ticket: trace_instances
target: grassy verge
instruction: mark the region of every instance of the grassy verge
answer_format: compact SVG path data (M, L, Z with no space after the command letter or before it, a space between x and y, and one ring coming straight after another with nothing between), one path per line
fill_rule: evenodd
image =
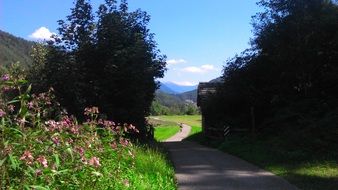
M102 165L104 171L101 177L94 181L93 186L87 186L82 188L87 189L92 189L95 185L95 189L115 189L119 190L132 189L139 189L143 190L154 189L158 190L167 189L173 190L177 189L174 174L174 170L172 164L168 161L166 153L156 145L132 145L130 151L125 152L118 157L114 156L108 156L114 154L114 153L107 154ZM133 156L128 155L132 152Z
M180 128L178 125L161 125L157 127L155 127L154 136L157 141L162 141L167 139L174 135L178 132L179 132Z
M146 190L151 189L155 189L159 190L166 189L173 190L177 189L177 188L174 176L174 170L172 164L168 162L165 152L161 148L155 147L142 146L138 146L135 150L136 154L135 166L134 168L127 165L129 171L125 173L126 177L129 179L130 185L129 189L142 189ZM125 187L120 189L126 189Z

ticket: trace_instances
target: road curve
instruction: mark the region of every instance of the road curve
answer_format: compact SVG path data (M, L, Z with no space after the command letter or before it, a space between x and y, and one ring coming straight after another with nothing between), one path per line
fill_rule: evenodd
M261 169L249 163L231 155L195 143L181 140L188 136L191 128L184 124L182 130L178 133L164 142L163 143L168 150L171 158L175 167L175 174L178 184L178 189L181 190L297 190L297 188L281 178L271 173Z

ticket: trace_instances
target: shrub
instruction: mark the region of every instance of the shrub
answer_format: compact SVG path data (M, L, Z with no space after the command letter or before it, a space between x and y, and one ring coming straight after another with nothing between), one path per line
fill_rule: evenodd
M89 186L92 190L98 188L105 184L105 188L117 189L115 187L128 186L128 179L122 179L120 160L124 159L129 166L127 167L133 167L134 161L134 150L133 146L125 136L128 133L136 133L138 132L134 126L125 124L121 125L108 120L103 120L98 117L99 111L97 107L86 108L84 114L87 119L85 123L79 124L75 117L68 115L66 111L62 110L59 105L54 99L52 89L45 93L35 94L30 93L31 87L25 79L20 75L14 75L13 72L8 74L3 74L0 80L1 95L0 101L0 184L3 189L88 189ZM117 183L107 183L111 176Z

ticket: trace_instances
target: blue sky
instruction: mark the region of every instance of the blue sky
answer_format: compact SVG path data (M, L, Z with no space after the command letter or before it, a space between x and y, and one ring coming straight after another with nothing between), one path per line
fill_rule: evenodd
M208 81L220 76L225 61L249 47L248 43L252 35L251 16L258 12L259 8L254 0L129 0L130 10L140 8L151 15L151 21L149 25L149 29L156 34L155 39L161 52L167 56L168 66L168 70L165 76L161 81L169 81L185 85L192 85L202 81ZM70 9L73 5L73 0L0 0L0 29L29 40L44 37L49 32L56 32L57 24L57 20L63 19L70 13ZM95 11L97 6L104 0L91 0Z

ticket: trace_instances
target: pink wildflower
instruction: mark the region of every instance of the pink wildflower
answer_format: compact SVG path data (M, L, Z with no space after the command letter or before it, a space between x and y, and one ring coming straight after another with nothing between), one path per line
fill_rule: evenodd
M15 106L11 104L7 106L7 107L10 112L14 112L14 110Z
M70 138L67 140L68 144L72 144L74 142L73 139Z
M79 126L73 126L72 128L71 126L70 132L76 135L79 134Z
M84 113L84 115L98 114L99 112L98 107L92 107L90 108L85 108Z
M34 103L32 102L30 102L27 104L29 109L33 109L34 107Z
M6 86L2 87L3 94L4 93L8 92L12 90L12 88L7 86Z
M69 127L72 125L72 121L68 116L64 116L66 117L63 117L61 122L62 124L63 125L68 128Z
M97 167L101 166L99 158L95 157L92 157L89 161L89 165L96 167Z
M82 155L81 160L84 164L88 164L87 159L83 156Z
M52 137L52 140L55 145L59 145L60 143L60 141L58 137Z
M115 126L115 123L113 121L105 120L103 123L104 126L107 127L111 127Z
M82 156L84 155L84 149L82 147L78 147L77 149L76 147L76 151Z
M4 81L8 81L10 78L11 77L7 74L6 74L2 76L2 80Z
M20 126L24 126L26 122L26 121L23 117L22 119L18 118L16 120Z
M116 148L118 147L116 142L115 141L111 143L111 148L114 150L118 149Z
M42 170L38 169L35 171L35 175L37 176L41 176L42 174Z
M41 165L42 163L43 167L47 168L48 167L48 163L45 157L46 156L40 156L35 160L38 161Z
M139 131L134 125L130 125L128 126L129 130L131 130L133 132L139 133Z
M50 131L59 130L61 129L59 125L61 124L53 120L48 120L50 121L46 121L45 123L48 127Z
M0 111L0 118L4 117L6 115L6 111L5 113L1 108Z
M23 160L27 163L25 164L31 165L34 159L34 157L33 157L31 152L27 150L26 151L25 150L23 154L20 158L20 160Z
M120 144L123 146L128 146L129 142L127 139L121 138L120 139Z

